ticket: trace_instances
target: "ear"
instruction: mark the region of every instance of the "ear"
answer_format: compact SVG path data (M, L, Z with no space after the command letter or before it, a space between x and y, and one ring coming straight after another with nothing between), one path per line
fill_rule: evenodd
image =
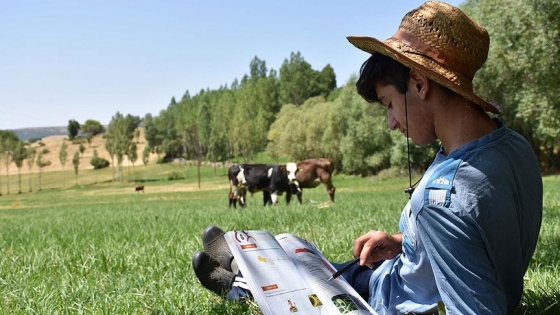
M416 70L411 70L409 76L410 77L409 84L409 90L411 89L416 93L418 94L421 99L426 99L426 97L430 89L430 80L423 74Z

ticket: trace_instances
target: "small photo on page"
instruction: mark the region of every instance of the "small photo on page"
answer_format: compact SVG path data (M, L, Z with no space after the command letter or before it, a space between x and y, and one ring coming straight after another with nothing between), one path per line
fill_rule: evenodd
M288 308L291 313L295 313L299 312L299 310L296 303L294 301L290 300L287 301L288 305Z
M313 307L317 307L322 306L322 303L316 294L312 294L307 296L309 297L308 298Z
M349 313L353 311L360 310L359 309L354 301L352 297L346 294L338 294L340 295L333 296L331 300L342 314L343 314Z

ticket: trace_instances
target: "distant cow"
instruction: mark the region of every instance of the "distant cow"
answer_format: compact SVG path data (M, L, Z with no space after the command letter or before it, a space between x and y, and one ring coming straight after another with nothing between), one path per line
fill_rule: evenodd
M246 195L247 191L252 194L261 191L263 192L263 205L271 204L276 205L278 201L278 196L285 192L291 196L292 190L288 178L288 166L295 170L295 163L288 165L262 164L242 164L232 165L228 170L228 177L230 184L229 201L229 205L235 208L238 201L241 207L246 207Z
M141 186L136 186L135 188L135 192L137 192L137 193L141 191L144 192L144 185L139 185Z
M293 172L290 172L290 182L295 184L293 191L297 196L299 202L302 203L302 188L314 188L323 183L329 196L331 201L334 202L335 198L335 188L332 183L332 174L334 170L334 165L329 159L323 158L319 158L317 159L307 159L297 163L297 169L295 172L295 182L293 176ZM286 200L288 203L291 199L287 196Z

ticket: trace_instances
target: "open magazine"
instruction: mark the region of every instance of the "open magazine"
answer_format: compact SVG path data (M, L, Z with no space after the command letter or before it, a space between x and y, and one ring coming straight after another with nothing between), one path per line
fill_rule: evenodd
M332 280L327 281L336 270L314 244L292 234L282 234L275 236L267 231L250 230L252 231L231 231L226 233L225 238L250 289L253 297L265 315L270 314L376 314L367 303L348 283L342 276Z

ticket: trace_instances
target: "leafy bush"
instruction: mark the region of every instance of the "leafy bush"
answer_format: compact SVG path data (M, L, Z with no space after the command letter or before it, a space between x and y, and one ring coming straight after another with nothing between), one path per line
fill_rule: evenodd
M100 158L98 155L97 150L94 150L92 160L91 158L90 163L94 168L95 169L101 169L109 166L110 165L109 161L103 158Z
M178 180L185 179L185 176L182 174L176 171L174 171L168 174L168 180Z
M103 158L97 157L93 157L90 162L90 163L94 168L95 169L101 169L109 166L110 165L109 161Z
M72 144L76 145L86 143L87 139L83 137L78 136L73 139L72 140Z

